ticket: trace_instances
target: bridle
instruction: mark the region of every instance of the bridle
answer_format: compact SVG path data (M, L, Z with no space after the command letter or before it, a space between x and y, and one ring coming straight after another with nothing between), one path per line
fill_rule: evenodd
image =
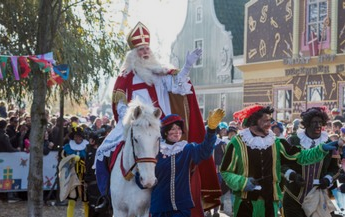
M138 158L135 153L134 148L134 140L133 131L133 127L131 127L131 139L132 151L133 157L135 162L134 163L126 173L126 169L123 166L123 150L121 156L121 161L120 166L123 177L128 181L129 181L136 175L132 172L135 167L136 167L138 163L152 163L156 164L157 163L157 159L156 158L148 157ZM160 139L157 140L160 141Z

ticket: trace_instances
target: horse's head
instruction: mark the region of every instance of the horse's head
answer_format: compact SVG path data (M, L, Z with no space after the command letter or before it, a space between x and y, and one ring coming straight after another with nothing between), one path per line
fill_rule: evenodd
M146 188L151 188L156 184L157 180L155 176L155 166L157 161L156 157L159 151L160 131L160 122L161 110L153 107L152 105L144 104L137 100L133 100L130 104L124 119L124 125L127 130L125 130L126 145L131 144L132 148L133 156L137 165L138 170L140 175L139 180L142 186Z

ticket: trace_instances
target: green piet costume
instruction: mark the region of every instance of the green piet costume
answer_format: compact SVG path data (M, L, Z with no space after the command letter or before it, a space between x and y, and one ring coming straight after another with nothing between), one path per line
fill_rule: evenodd
M235 196L234 209L234 216L242 216L243 212L247 216L251 211L253 217L277 216L279 202L282 198L282 193L279 186L281 179L281 158L285 158L288 160L295 160L298 164L305 165L315 163L321 160L326 156L328 152L323 151L321 144L310 150L303 150L293 155L287 153L285 147L289 145L285 139L277 139L271 130L266 137L254 136L248 128L239 132L230 142L227 146L221 166L221 174L226 184L232 189ZM249 177L253 177L256 181L256 185L261 186L261 189L252 191L244 191Z

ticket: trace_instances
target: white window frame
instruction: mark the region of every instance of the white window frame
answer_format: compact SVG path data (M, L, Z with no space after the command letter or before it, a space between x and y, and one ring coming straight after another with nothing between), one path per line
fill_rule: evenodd
M323 49L331 47L330 46L330 30L331 29L326 26L324 30L324 33L326 38L321 41L321 28L323 27L324 19L327 18L328 14L329 1L327 0L307 0L305 4L306 9L305 22L305 32L303 35L303 43L302 50L304 51L309 50L309 43L311 40L310 31L311 33L310 29L312 25L316 25L316 30L315 34L318 39L319 47L320 45ZM316 4L316 10L318 14L316 16L316 21L309 22L310 14L311 13L310 9L311 5L313 5ZM325 14L320 15L320 4L326 4L326 9Z
M324 101L324 90L325 92L324 87L323 85L307 85L307 102L310 103L319 103L323 101ZM320 96L320 100L312 100L311 98L312 96L311 97L312 92L311 94L312 89L316 89L314 88L320 88L321 91Z
M275 120L279 121L284 120L292 121L291 118L292 118L293 108L293 87L289 85L290 86L278 86L273 88L274 106L275 110L274 115ZM286 102L282 103L285 105L281 108L279 106L279 92L281 91L290 91L290 107L286 107ZM283 115L283 117L278 117L278 113L282 113ZM285 97L284 96L284 101L286 101Z
M196 11L195 16L196 23L202 23L203 17L203 7L200 5L196 7Z
M204 40L201 38L197 39L195 39L194 42L193 46L195 50L197 48L202 48L200 49L204 50ZM200 58L195 62L194 67L194 68L198 68L203 66L203 57L204 53L203 55L204 52L203 52ZM201 46L198 44L196 43L200 42L201 40Z

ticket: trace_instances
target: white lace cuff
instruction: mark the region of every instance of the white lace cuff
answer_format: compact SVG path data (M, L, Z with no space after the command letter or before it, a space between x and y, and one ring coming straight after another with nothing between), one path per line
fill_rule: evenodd
M289 179L291 173L296 172L294 170L290 169L289 169L285 172L284 176L286 179L287 180L291 183L292 182L294 181Z
M175 76L173 76L172 81L172 93L183 95L192 94L191 87L192 89L192 85L189 83L190 78L186 76L187 77L180 76L180 73Z

